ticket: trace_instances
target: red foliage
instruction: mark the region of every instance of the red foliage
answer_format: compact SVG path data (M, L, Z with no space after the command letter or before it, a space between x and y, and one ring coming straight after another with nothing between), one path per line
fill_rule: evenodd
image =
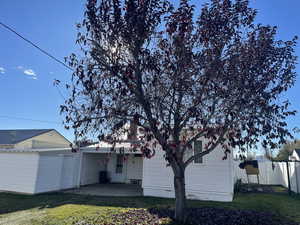
M81 47L85 57L81 58L73 54L68 58L69 65L75 69L72 79L71 96L60 109L66 116L66 126L76 128L77 135L84 135L89 132L98 132L100 136L112 134L114 142L127 130L123 128L125 123L134 120L143 130L138 146L148 159L154 155L154 147L159 145L165 153L165 157L176 175L181 176L187 165L193 161L193 156L185 161L184 155L194 141L199 138L206 138L208 142L201 155L208 154L219 146L223 147L225 160L231 148L239 147L243 151L246 146L255 146L260 140L264 146L273 149L285 142L288 137L292 137L285 121L288 116L294 115L295 111L290 110L288 101L280 102L280 96L294 84L296 77L295 71L296 57L294 53L297 38L287 41L276 40L277 27L258 24L254 22L257 11L248 6L248 0L214 0L203 6L199 13L195 13L196 8L187 0L181 0L179 7L174 7L172 1L164 0L138 1L134 0L87 0L85 18L79 26L81 30L78 34L77 42Z

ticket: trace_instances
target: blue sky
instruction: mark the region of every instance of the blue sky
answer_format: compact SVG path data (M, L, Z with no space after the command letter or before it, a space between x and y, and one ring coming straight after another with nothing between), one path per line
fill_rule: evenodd
M64 82L69 80L71 75L70 71L41 53L15 35L0 26L0 96L1 101L0 116L0 129L37 128L54 128L73 141L73 136L72 131L66 131L61 124L62 118L59 114L59 105L63 103L63 99L57 90L53 85L53 79L56 78ZM0 5L0 21L12 27L29 39L61 60L77 49L75 42L76 34L75 23L80 22L83 16L85 0L53 0L49 1L31 0L1 0ZM278 26L278 39L289 40L295 35L300 36L300 1L296 0L250 0L252 6L259 11L256 21L260 23L274 25ZM292 108L300 111L300 80L298 80L295 86L284 97L289 99L292 103ZM298 115L288 121L290 127L300 126L300 116ZM44 121L49 121L49 123L19 119L13 119L10 117L25 118ZM296 54L300 57L300 45L297 45ZM204 1L194 1L193 3L198 5ZM298 64L297 70L300 74L300 68Z

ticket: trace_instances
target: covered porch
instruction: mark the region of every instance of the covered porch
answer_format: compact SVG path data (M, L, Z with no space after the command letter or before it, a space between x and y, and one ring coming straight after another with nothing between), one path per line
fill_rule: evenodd
M78 178L78 187L83 186L83 187L89 185L95 185L91 188L101 187L104 185L115 184L111 186L103 186L104 190L109 187L118 192L119 189L124 188L128 191L132 190L131 185L127 186L121 185L119 184L128 184L135 185L133 187L142 185L143 171L143 158L141 153L134 152L129 148L122 149L122 151L118 150L111 152L110 148L99 147L101 149L90 148L84 149L81 151L79 175Z

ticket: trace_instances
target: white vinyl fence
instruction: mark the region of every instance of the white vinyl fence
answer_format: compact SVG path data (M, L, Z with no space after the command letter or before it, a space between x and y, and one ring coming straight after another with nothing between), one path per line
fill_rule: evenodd
M274 169L271 161L264 161L262 162L258 162L259 172L259 184L278 185L283 185L284 187L288 187L288 183L287 162L274 162ZM300 162L289 162L289 172L290 178L291 190L296 193L300 193ZM240 169L239 167L240 161L234 161L234 170L235 180L242 179L242 183L247 183L247 177L245 169ZM256 175L249 175L249 183L257 183L257 179Z

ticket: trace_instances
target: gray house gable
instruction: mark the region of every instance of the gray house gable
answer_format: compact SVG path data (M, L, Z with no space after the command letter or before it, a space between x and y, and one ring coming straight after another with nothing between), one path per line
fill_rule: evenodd
M14 130L0 130L0 145L13 145L21 142L34 137L42 134L47 133L54 130L55 129L18 129Z

